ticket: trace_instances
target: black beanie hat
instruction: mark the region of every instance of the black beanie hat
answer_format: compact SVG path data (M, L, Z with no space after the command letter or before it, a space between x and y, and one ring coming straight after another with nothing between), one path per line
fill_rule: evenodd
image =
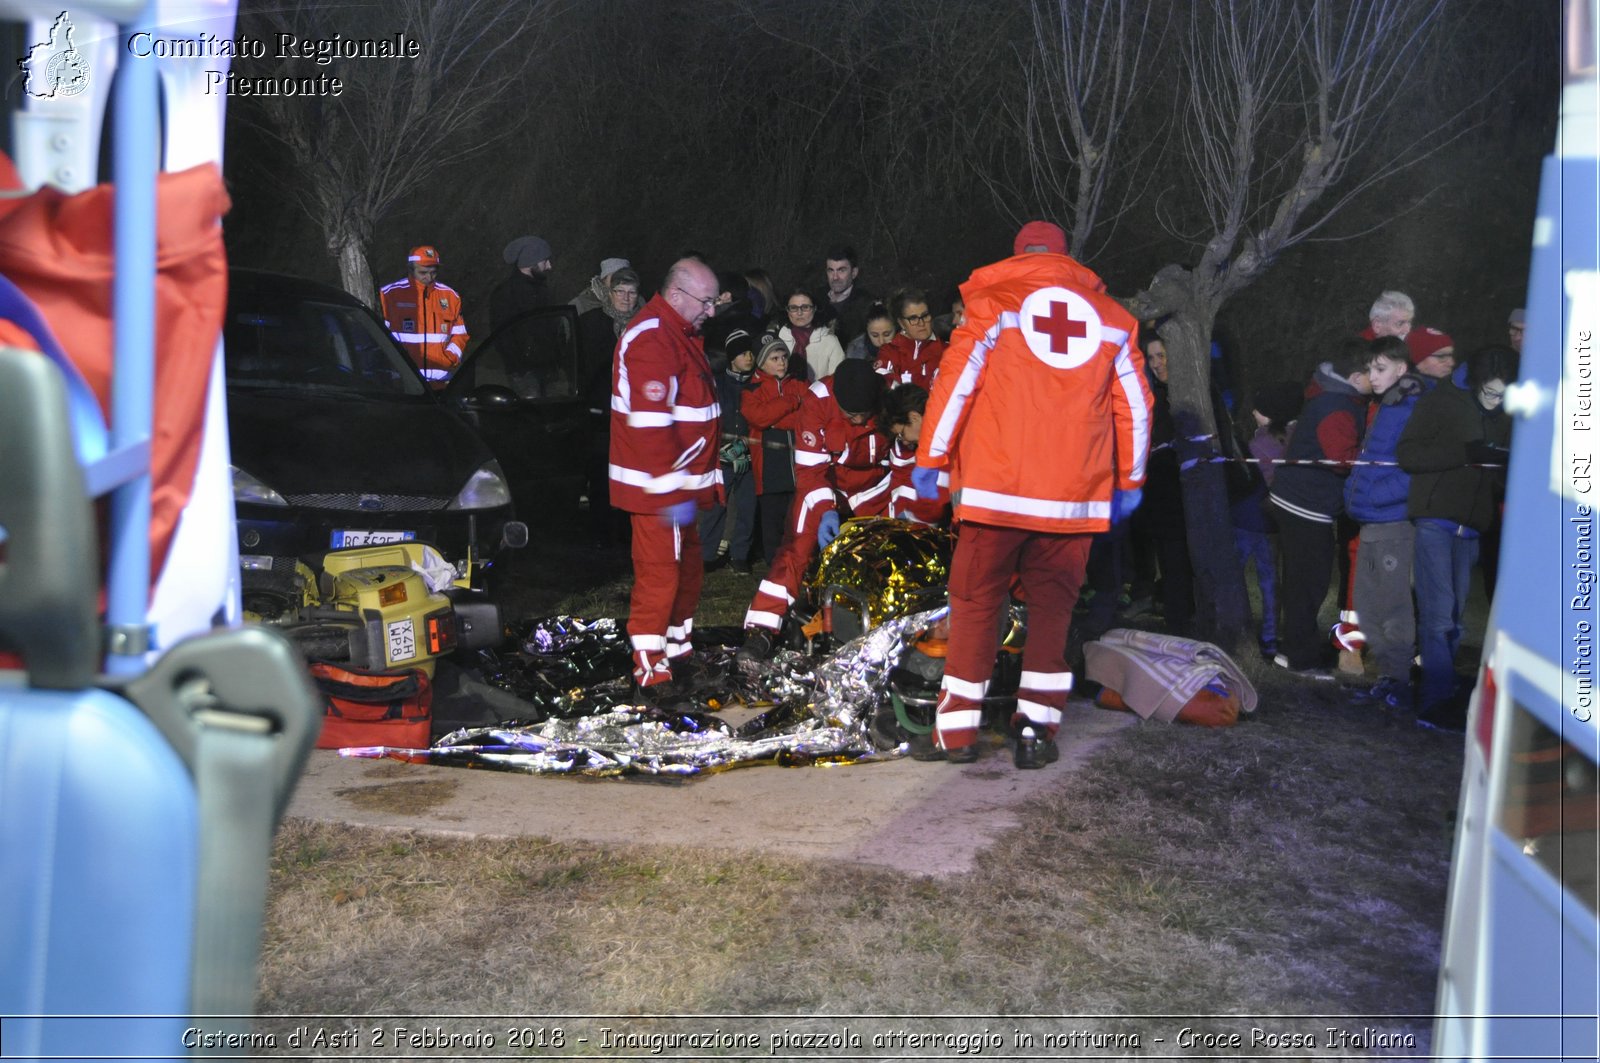
M875 412L879 407L882 393L883 379L874 369L872 363L863 359L847 359L839 364L832 377L834 394L840 408L847 413L859 414Z
M724 340L723 348L730 361L737 356L747 353L754 354L755 350L754 340L748 331L741 329L733 329Z

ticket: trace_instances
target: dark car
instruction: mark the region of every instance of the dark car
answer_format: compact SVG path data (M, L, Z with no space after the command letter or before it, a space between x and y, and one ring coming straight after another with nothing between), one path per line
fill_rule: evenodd
M506 322L483 341L473 345L443 391L447 402L456 406L481 435L498 460L521 511L526 515L573 511L585 484L589 426L588 404L582 395L578 355L576 310L568 304L530 310Z
M253 589L268 590L292 576L295 559L315 560L331 549L413 539L432 543L464 573L467 561L489 560L505 545L525 542L525 528L514 522L509 484L485 442L452 406L430 391L410 361L367 307L343 291L298 278L236 269L231 274L224 335L233 479L241 562L246 574L246 609Z

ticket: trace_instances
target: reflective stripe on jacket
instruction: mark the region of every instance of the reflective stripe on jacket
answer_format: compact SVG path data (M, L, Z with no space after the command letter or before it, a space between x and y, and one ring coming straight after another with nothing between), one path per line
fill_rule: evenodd
M890 459L890 473L891 481L889 511L891 517L923 524L944 524L950 516L950 478L947 471L940 471L937 478L938 490L936 499L923 499L918 496L911 479L911 472L915 467L916 452L895 439L892 444Z
M1133 316L1107 295L1097 275L1065 255L1030 252L977 270L961 288L968 316L945 352L928 401L916 464L950 469L956 519L1054 533L1098 532L1108 529L1112 491L1142 485L1150 440L1152 401Z
M435 387L441 386L461 359L469 339L462 312L460 296L452 287L436 282L426 287L409 277L390 283L381 290L380 301L385 327L406 350L425 378Z
M699 337L659 294L648 302L619 338L612 366L610 460L611 505L621 510L638 513L655 512L689 499L707 507L721 498L722 482L718 457L721 412L714 379Z
M791 521L797 529L806 527L807 518L814 512L836 509L841 498L852 510L888 494L890 486L888 471L889 437L870 420L864 425L851 424L832 393L833 377L829 376L812 384L797 425L795 451L797 505L791 510Z

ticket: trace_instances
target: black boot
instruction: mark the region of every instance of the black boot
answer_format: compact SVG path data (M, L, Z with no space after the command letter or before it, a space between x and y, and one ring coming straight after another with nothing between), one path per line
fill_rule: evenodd
M666 712L680 712L697 710L699 706L684 682L675 679L644 686L635 685L634 695L638 704Z
M1014 767L1023 770L1039 769L1059 759L1059 751L1054 740L1047 737L1031 726L1024 726L1018 735L1014 753Z
M773 634L765 629L757 627L747 628L745 641L734 657L735 669L748 675L758 675L772 655L774 646Z
M954 764L968 764L976 762L980 755L980 747L977 741L962 747L944 749L944 759L948 762Z

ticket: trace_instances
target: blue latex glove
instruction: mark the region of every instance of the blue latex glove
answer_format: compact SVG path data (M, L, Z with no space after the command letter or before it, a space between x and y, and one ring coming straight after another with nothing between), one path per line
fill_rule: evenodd
M659 512L662 522L674 527L683 527L693 523L697 518L697 504L691 500L686 500L667 507Z
M937 499L939 490L937 469L915 466L911 473L911 481L918 497L927 500Z
M1137 488L1126 490L1114 490L1111 508L1111 520L1113 524L1118 524L1125 520L1138 508L1142 501L1142 489Z
M825 549L839 535L841 524L840 516L837 509L826 513L821 517L817 532L817 540L820 548Z

